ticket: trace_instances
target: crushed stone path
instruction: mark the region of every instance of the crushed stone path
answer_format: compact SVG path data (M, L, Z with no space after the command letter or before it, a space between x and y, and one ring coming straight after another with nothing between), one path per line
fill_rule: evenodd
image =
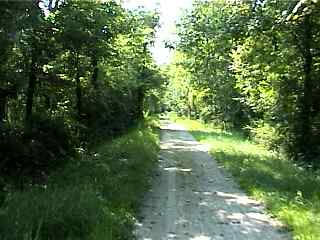
M159 168L155 171L151 189L144 198L139 220L136 224L135 236L141 240L166 240L170 239L193 240L280 240L291 239L289 235L279 223L264 213L264 208L260 203L249 198L239 188L232 179L214 160L208 153L209 147L196 141L181 125L167 121L162 121L161 134L161 149L159 159Z

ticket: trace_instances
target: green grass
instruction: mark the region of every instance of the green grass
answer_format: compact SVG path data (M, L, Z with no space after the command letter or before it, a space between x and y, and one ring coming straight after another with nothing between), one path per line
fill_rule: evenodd
M125 239L133 239L132 232L135 221L134 217L142 194L148 189L150 174L157 160L158 147L158 132L153 119L153 124L149 121L132 130L127 134L112 141L104 143L97 147L93 153L84 155L79 159L72 160L71 164L50 176L47 186L33 186L24 191L11 191L0 211L0 240L13 240L22 239L26 240L53 239L88 239L92 240Z
M292 233L294 240L320 240L320 174L313 171L304 169L274 152L269 151L260 146L249 141L241 133L228 131L224 131L217 127L205 125L197 121L182 119L175 119L186 126L198 141L210 144L211 148L211 153L218 162L223 165L225 169L233 175L240 185L248 194L265 203L269 212L284 223Z

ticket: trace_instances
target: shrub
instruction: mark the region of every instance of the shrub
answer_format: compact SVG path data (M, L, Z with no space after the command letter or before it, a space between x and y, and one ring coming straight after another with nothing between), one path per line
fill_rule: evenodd
M282 140L276 128L265 122L261 121L257 121L254 125L256 126L247 128L251 131L250 132L251 138L257 143L265 146L269 148L270 149L277 149L281 146Z
M87 91L87 94L83 96L83 110L82 123L88 128L83 133L82 139L87 139L88 137L99 138L105 138L106 135L111 136L119 135L129 128L135 122L134 117L134 108L132 96L125 94L118 90L111 89L107 93L105 92Z
M88 153L69 161L67 165L51 174L46 186L35 185L24 191L11 191L0 210L0 240L15 240L22 239L31 240L52 239L123 240L133 239L134 217L141 196L148 188L150 173L157 159L158 145L157 135L150 126L142 125L137 129L132 129L128 134L106 142L95 148L95 153Z
M47 155L51 155L54 158L59 159L63 158L69 154L74 152L74 147L76 143L76 139L74 139L70 131L65 124L63 119L51 119L47 117L44 117L40 115L35 115L29 123L25 131L24 135L24 139L31 142L39 142L47 151Z
M21 183L21 177L28 176L34 178L42 172L52 170L65 163L68 155L75 154L74 147L76 142L62 120L58 119L51 119L40 116L33 116L25 128L15 128L8 126L2 126L1 129L0 150L1 154L0 170L1 174L11 178L17 180Z
M0 144L0 172L2 176L10 173L13 171L19 172L17 171L24 166L26 161L26 147L22 141L22 137L23 131L17 128L13 128L5 125L1 125L0 128L1 133Z

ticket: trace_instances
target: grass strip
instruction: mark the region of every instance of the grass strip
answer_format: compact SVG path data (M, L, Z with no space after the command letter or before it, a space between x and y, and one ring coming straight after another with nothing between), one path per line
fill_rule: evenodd
M81 158L72 160L69 165L50 176L47 185L33 186L24 191L11 191L0 210L0 240L75 239L105 240L112 239L131 239L135 220L135 214L140 202L142 194L148 189L151 172L156 163L159 146L158 132L155 120L149 120L125 135L96 147L95 151L89 154L84 154Z
M243 189L251 196L265 203L269 212L285 224L292 233L295 240L316 240L320 239L320 176L319 172L305 169L301 167L277 153L267 150L263 147L250 141L240 133L235 131L225 131L218 127L206 125L194 120L180 119L175 120L184 125L198 141L211 145L210 153L223 167L233 175Z

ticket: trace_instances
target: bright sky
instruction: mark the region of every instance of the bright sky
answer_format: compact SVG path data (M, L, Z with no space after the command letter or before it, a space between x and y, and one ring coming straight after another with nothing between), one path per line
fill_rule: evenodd
M171 55L169 50L165 48L164 41L172 41L176 39L175 30L175 21L179 19L184 9L190 9L192 5L192 0L124 0L124 5L126 8L133 9L142 6L149 10L155 9L159 9L160 13L160 22L161 26L157 33L157 37L156 39L155 46L151 49L155 60L159 65L168 63L170 59L170 55Z

